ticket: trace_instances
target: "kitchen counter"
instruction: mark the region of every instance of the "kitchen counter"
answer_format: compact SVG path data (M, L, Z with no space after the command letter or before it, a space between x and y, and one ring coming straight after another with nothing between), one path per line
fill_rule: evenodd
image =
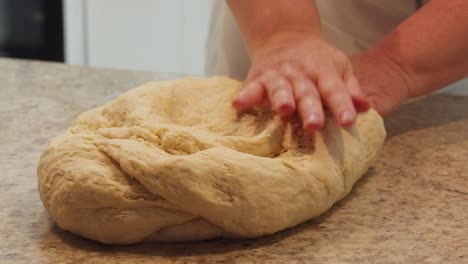
M234 241L222 239L193 243L157 243L128 246L110 246L87 240L59 229L47 214L37 192L36 168L39 157L48 140L63 131L79 113L102 104L128 89L148 80L159 80L182 77L178 75L89 68L48 63L0 59L0 237L0 263L236 263L468 263L468 97L437 94L405 105L397 112L386 119L388 138L379 159L373 167L355 186L351 193L322 216L291 229L264 238Z

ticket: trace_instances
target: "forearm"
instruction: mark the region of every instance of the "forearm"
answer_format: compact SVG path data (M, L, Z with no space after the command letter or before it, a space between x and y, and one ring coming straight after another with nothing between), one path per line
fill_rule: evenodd
M261 46L264 41L278 33L287 31L292 32L310 32L313 34L320 35L320 22L316 6L314 0L226 0L235 17L239 25L250 53L254 52L257 48Z
M404 22L377 45L376 50L384 52L398 64L401 70L407 73L409 85L409 96L413 97L429 93L464 77L468 76L468 0L432 0L423 8Z

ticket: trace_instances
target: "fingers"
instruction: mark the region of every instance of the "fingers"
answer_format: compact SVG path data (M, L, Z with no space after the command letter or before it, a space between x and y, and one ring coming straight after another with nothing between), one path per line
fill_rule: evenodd
M352 71L353 70L347 70L343 77L344 81L344 83L352 99L353 104L355 108L358 112L365 112L369 110L370 106L370 104L366 97L360 88L360 86L357 79L354 75Z
M256 81L252 81L247 84L242 91L240 91L233 101L232 104L235 109L240 112L244 111L254 106L259 105L264 101L264 87L260 82Z
M282 116L287 116L292 114L295 112L296 108L292 87L288 80L282 75L274 71L268 71L249 82L248 82L244 89L237 95L233 101L233 105L237 111L243 111L254 106L260 106L264 107L269 105Z
M277 111L280 115L285 116L291 115L295 112L296 108L292 87L288 80L284 76L273 71L267 71L260 79L261 83L266 87L266 91L270 102L273 109Z
M297 109L303 123L303 127L306 132L312 132L318 129L323 128L325 120L323 109L321 101L320 96L314 84L310 79L305 76L298 75L298 76L293 77L294 96L297 103Z
M356 111L352 102L351 96L345 87L345 85L340 75L333 71L330 71L320 75L318 82L318 90L324 103L333 114L338 123L343 126L348 126L353 124L356 119Z
M269 70L250 79L246 86L237 96L233 102L233 106L239 111L243 111L254 106L264 106L269 105L282 116L287 116L292 114L297 110L302 120L305 131L312 132L323 127L325 122L325 117L323 109L324 104L330 110L339 124L343 126L347 126L351 125L356 121L357 113L369 110L369 103L365 96L360 89L358 81L354 76L351 69L347 70L342 74L332 68L328 70L322 70L316 81L310 75L306 75L302 69L296 68L286 64L276 70Z

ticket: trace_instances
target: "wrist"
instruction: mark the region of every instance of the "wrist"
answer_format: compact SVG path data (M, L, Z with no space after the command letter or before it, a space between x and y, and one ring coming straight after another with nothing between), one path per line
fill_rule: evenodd
M397 50L387 46L383 45L379 45L374 48L369 50L370 56L375 57L378 62L376 62L383 65L388 74L392 76L398 86L394 89L400 89L399 93L404 95L404 99L408 99L416 96L414 92L415 88L419 85L416 72L411 64L401 56Z
M360 84L361 89L371 102L372 107L376 109L380 114L385 115L395 111L401 103L410 98L410 88L413 84L412 78L405 65L401 65L398 58L392 57L388 51L380 49L373 48L355 55L351 57L351 61L354 74L357 78Z
M286 1L280 0L228 0L227 2L238 23L243 36L250 52L256 50L273 37L277 35L289 32L297 32L306 33L317 35L321 35L321 30L320 19L315 1L307 0L290 0Z
M281 49L283 45L286 45L290 43L297 43L303 39L306 38L310 39L315 38L318 40L323 40L322 34L320 29L304 28L297 27L293 29L291 27L290 29L278 30L269 34L256 38L248 43L248 48L250 56L254 57L256 53L262 49L263 47L267 46L271 43L275 43L274 45L279 49Z

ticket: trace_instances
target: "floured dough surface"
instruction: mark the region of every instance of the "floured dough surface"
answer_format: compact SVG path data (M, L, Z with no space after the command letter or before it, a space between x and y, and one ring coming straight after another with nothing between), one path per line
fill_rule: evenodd
M223 77L208 78L188 78L180 80L148 83L129 91L105 105L81 114L65 134L52 139L41 157L38 169L39 192L46 209L61 228L87 238L114 244L126 244L144 241L180 241L210 239L216 237L257 237L273 233L294 226L323 213L350 191L353 185L366 171L374 160L384 141L385 131L381 117L373 110L359 116L355 125L348 129L341 128L330 118L322 132L311 135L303 135L299 120L284 121L272 112L256 112L237 114L231 106L231 100L242 87L242 83Z

